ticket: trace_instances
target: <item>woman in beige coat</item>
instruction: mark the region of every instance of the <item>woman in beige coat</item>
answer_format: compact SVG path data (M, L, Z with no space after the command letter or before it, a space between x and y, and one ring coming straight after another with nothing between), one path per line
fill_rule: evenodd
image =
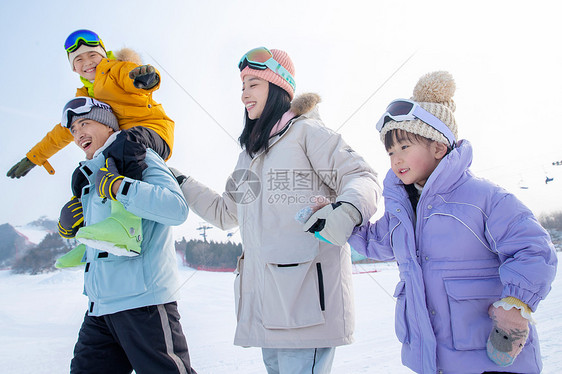
M245 108L245 126L240 139L242 149L235 170L228 180L225 193L220 195L190 177L178 176L185 197L192 211L210 223L224 230L239 226L244 250L238 262L235 290L237 324L234 345L261 347L268 373L330 373L336 346L353 342L354 314L350 250L346 242L354 226L366 223L375 212L380 190L375 173L365 161L344 142L340 135L325 127L319 117L316 105L320 100L316 94L304 94L294 100L294 65L285 51L258 48L245 54L239 65L243 83L242 98ZM303 208L314 204L319 195L334 203L323 220L324 228L320 233L332 243L320 241L303 230L303 225L295 220L296 213Z

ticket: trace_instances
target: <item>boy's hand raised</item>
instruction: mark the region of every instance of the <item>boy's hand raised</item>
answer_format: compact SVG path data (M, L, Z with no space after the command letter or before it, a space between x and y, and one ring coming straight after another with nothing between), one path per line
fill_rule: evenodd
M22 160L17 163L7 172L7 176L13 179L14 178L18 178L25 176L32 168L36 166L33 162L32 162L26 157L25 156Z
M146 90L151 89L159 83L160 79L158 74L153 66L149 65L143 65L133 69L129 72L129 76L133 81L133 85L137 88Z

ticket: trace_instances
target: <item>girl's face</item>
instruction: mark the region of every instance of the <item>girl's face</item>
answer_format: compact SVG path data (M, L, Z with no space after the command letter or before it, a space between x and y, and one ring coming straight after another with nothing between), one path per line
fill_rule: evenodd
M387 150L390 158L392 170L401 181L405 184L411 184L416 183L423 187L430 176L446 153L448 148L442 143L432 142L429 144L413 142L409 140L405 139L396 142L391 148Z
M269 90L269 82L255 76L249 75L244 76L241 99L247 111L249 118L253 120L260 118L266 104Z
M73 62L74 71L78 73L82 77L90 81L95 80L96 69L97 65L103 60L103 56L96 52L92 51L88 51L78 55Z

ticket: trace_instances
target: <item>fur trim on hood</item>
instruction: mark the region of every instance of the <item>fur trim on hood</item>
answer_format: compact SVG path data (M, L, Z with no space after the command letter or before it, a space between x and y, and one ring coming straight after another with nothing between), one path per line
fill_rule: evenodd
M135 63L138 65L143 65L142 59L141 58L139 54L135 51L129 48L123 48L114 52L115 58L120 61L126 61Z
M306 93L298 96L292 101L290 110L283 114L283 115L271 130L270 135L271 136L281 133L286 129L288 124L293 118L302 116L306 114L306 118L320 119L316 105L321 101L320 95L313 93Z
M315 109L316 105L321 102L321 98L318 94L314 93L305 93L298 96L292 101L291 106L291 112L298 116L308 113L314 109Z

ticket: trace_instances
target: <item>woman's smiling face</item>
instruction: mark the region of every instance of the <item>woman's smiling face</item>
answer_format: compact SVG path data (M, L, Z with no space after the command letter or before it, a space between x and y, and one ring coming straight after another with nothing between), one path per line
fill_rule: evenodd
M250 75L246 75L243 81L242 94L241 98L250 119L254 120L260 118L268 98L269 88L269 82L255 76Z

